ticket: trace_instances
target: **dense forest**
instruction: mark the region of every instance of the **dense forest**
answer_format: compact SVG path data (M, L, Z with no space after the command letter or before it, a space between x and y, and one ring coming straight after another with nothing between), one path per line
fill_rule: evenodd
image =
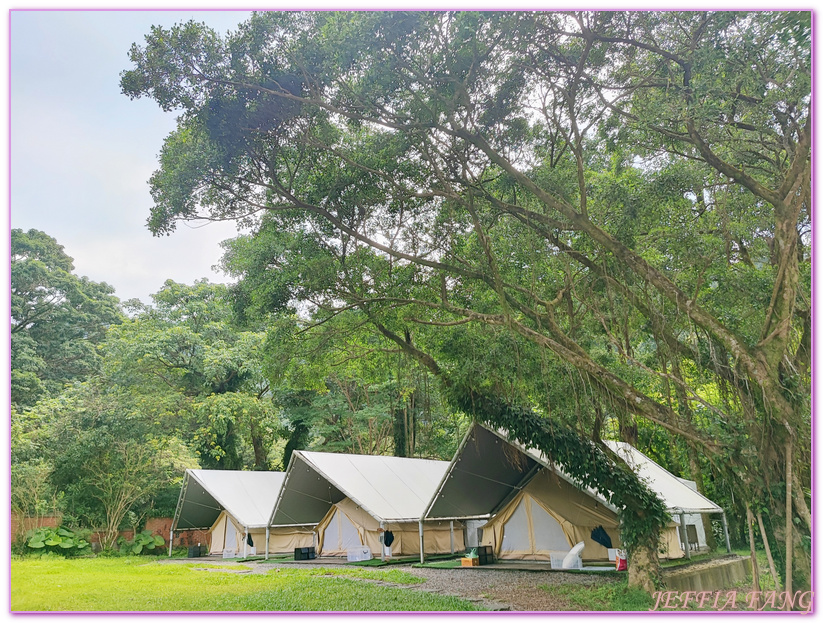
M12 230L12 507L16 513L33 516L62 512L66 524L105 529L112 542L119 527L140 526L148 516L172 516L185 468L285 470L292 450L308 448L351 453L450 458L469 419L444 405L429 373L400 352L379 351L367 359L356 356L368 346L368 334L350 343L301 340L295 335L306 328L294 313L240 321L235 311L237 299L231 288L203 280L189 286L168 280L147 305L135 300L120 303L109 286L75 276L71 259L57 241L40 231Z
M234 285L166 283L149 304L119 303L108 287L76 277L64 251L43 232L12 232L12 467L14 508L29 513L56 507L80 524L116 527L152 513L168 513L182 468L281 469L295 448L449 458L471 417L504 428L563 464L579 482L598 488L618 506L634 584L649 588L657 572L654 548L666 514L641 483L628 483L600 439L627 440L728 509L735 539L745 543L755 516L774 552L787 588L809 583L811 538L810 14L802 12L533 13L403 12L262 12L223 37L196 22L152 31L130 51L132 66L120 76L124 95L151 98L178 117L150 183L154 206L147 225L155 235L172 234L179 220L237 220L250 233L224 243L223 267Z

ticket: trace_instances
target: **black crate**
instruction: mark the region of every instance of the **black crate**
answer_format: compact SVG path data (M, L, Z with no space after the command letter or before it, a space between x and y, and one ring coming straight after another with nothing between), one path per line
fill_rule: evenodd
M201 555L201 550L200 546L192 546L188 547L188 557L191 558L200 557Z
M487 565L493 563L493 548L490 546L481 546L476 548L479 560L479 565Z
M294 549L294 560L311 560L316 558L315 547L301 547Z

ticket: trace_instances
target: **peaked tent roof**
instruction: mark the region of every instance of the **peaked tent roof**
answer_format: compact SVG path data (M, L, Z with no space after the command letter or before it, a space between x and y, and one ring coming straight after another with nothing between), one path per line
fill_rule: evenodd
M638 476L642 480L660 497L669 512L674 514L685 513L722 513L722 508L689 486L681 479L677 477L644 454L626 442L604 441L604 443L629 465Z
M541 452L512 440L502 431L496 431L475 422L466 435L426 510L425 517L431 519L486 517L493 515L501 509L528 484L541 467L548 467L560 477L580 488L560 467L553 463ZM720 513L721 508L683 483L679 479L628 443L606 441L608 445L637 473L662 500L670 513ZM581 488L583 492L613 511L617 510L599 493L588 488Z
M221 512L225 510L234 517L236 521L246 528L255 528L266 527L270 515L285 478L285 472L217 470L187 469L172 526L174 530L207 529L212 526Z
M599 495L590 489L581 487L539 451L524 446L516 441L509 439L504 432L493 430L476 422L468 431L426 510L425 517L429 519L446 519L487 518L498 512L522 490L542 468L548 467L560 478L572 484L598 503L615 512L615 508Z
M378 521L395 522L418 521L450 464L446 461L394 457L295 451L286 474L286 480L271 515L270 526L316 524L325 516L331 506L345 498L349 498Z

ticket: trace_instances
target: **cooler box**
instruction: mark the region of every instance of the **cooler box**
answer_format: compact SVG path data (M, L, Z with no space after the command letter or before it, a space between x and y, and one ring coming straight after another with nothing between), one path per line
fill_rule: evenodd
M372 559L372 554L370 548L366 547L347 549L347 561L363 561Z

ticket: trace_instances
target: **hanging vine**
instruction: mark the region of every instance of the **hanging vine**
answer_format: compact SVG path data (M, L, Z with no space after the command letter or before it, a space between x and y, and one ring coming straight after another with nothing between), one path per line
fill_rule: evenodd
M582 436L571 428L540 416L531 409L508 404L495 397L478 393L467 387L451 385L447 390L453 405L480 422L505 429L512 438L527 446L541 451L551 461L559 465L579 485L597 490L617 509L623 546L628 550L630 558L638 549L643 548L656 552L659 544L660 530L671 520L662 502L623 461L613 455L608 448Z

